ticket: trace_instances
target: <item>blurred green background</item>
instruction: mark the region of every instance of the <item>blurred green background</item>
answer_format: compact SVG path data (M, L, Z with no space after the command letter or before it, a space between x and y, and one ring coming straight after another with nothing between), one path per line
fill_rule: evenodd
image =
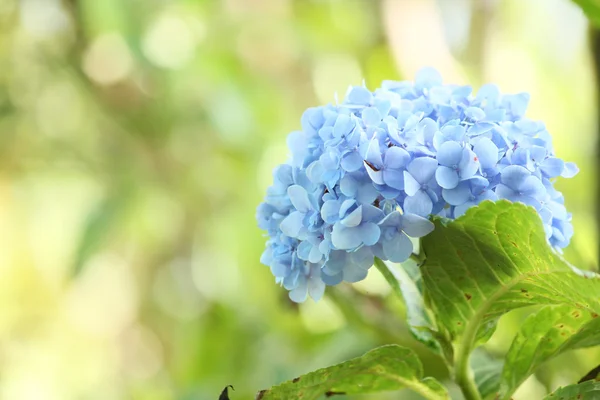
M234 384L231 400L250 399L261 389L319 367L350 358L383 343L401 343L417 349L429 373L446 380L444 365L411 340L403 320L403 305L392 297L375 269L364 283L336 287L320 303L292 304L259 259L265 241L254 220L255 209L271 181L271 169L287 158L286 134L297 128L304 108L334 101L334 92L342 96L350 84L376 88L383 79L411 79L421 66L434 65L450 83L497 83L504 92L531 92L529 117L545 121L554 138L559 157L578 162L582 172L574 179L558 183L574 219L576 236L566 253L569 260L587 269L598 264L595 213L596 86L584 14L568 0L178 0L0 0L0 399L51 399L216 399L224 386ZM575 381L600 362L600 352L588 350L566 355L549 364L526 383L516 399L539 399L548 389ZM493 355L504 352L527 310L504 318L487 348ZM398 393L360 398L399 398Z

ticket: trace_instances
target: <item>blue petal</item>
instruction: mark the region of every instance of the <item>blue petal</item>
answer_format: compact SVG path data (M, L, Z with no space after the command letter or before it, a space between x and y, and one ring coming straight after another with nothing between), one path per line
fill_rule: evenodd
M303 276L301 277L304 278L299 280L298 286L289 292L289 298L293 301L297 303L302 303L306 301L308 292L307 291L307 282L306 278Z
M501 175L501 179L502 183L514 190L518 190L518 189L525 181L531 174L527 169L521 166L515 165L510 165L502 170Z
M361 242L368 246L374 245L379 240L380 236L380 228L376 223L368 222L363 224L358 228L360 231Z
M481 109L477 107L468 107L464 112L466 117L472 120L473 121L479 121L485 118L485 112Z
M355 121L348 115L340 114L337 119L335 123L333 128L333 132L335 137L344 137L354 129L355 125Z
M452 94L451 89L448 87L440 86L436 86L431 88L429 92L429 101L433 104L439 104L437 105L447 104L450 102Z
M431 67L425 67L418 71L416 75L415 84L415 88L419 89L428 88L435 86L441 85L443 81L441 76L438 71Z
M363 108L361 115L363 122L366 126L378 126L381 121L382 120L381 115L377 108L373 107L368 107L364 109Z
M393 146L386 151L384 164L386 168L397 169L403 168L410 162L411 158L410 154L405 150L397 146Z
M341 203L337 200L328 200L322 205L321 212L321 216L324 221L330 224L335 223L339 218L339 212Z
M290 214L281 222L280 227L281 230L285 235L293 238L298 237L303 227L303 222L304 214L298 211L295 211Z
M342 158L341 163L342 168L347 172L351 172L359 170L363 165L363 159L358 151L354 151L347 154Z
M502 101L502 105L510 111L514 119L520 118L524 115L529 102L530 97L528 93L518 93L520 94L508 95L504 95Z
M383 171L383 180L386 184L392 188L399 190L404 190L404 172L397 170L389 170L387 169Z
M404 174L404 189L407 195L409 196L413 196L420 190L421 186L421 184L415 180L415 179L408 171L404 171L403 176Z
M414 238L418 238L423 237L433 231L434 227L433 223L427 219L420 216L408 213L405 213L402 217L402 230L408 235Z
M388 260L393 262L400 263L405 261L409 258L412 253L413 247L411 240L404 233L400 232L395 235L389 240L383 240L382 243L383 251L385 255Z
M327 285L331 286L336 285L342 282L343 280L343 272L340 270L338 273L331 275L325 273L325 270L322 270L321 278L323 282ZM324 269L326 268L325 266Z
M364 206L359 206L352 212L350 214L340 221L340 223L346 227L355 227L359 225L361 223L362 219L362 207Z
M343 270L343 277L344 281L352 283L358 282L363 280L367 277L368 273L368 269L364 269L359 266L355 264L350 264Z
M541 171L549 178L558 177L562 173L565 168L565 164L563 160L555 157L549 157L542 162L540 166Z
M372 95L370 91L364 87L356 86L351 88L346 97L346 102L351 104L364 105L369 105L372 99Z
M362 243L360 232L360 230L356 228L348 228L339 223L336 223L333 228L332 235L332 242L334 246L338 249L343 250L351 250L359 247Z
M422 216L428 216L431 212L433 208L433 203L428 195L422 191L418 191L414 196L410 196L405 199L404 204L404 212L409 213L416 214Z
M464 149L461 160L459 164L460 176L461 179L467 179L471 177L479 170L480 164L476 155L472 151L468 149Z
M442 188L447 189L452 189L458 185L459 181L459 176L457 171L448 167L444 166L439 166L436 171L435 177L437 182Z
M479 160L480 164L483 169L491 168L495 167L498 161L498 148L489 138L483 137L478 140L473 149Z
M514 198L515 195L516 197L516 193L514 190L507 186L503 184L498 184L496 187L495 192L498 197L502 199L510 199Z
M528 196L534 198L541 201L546 194L546 189L542 182L538 178L534 176L529 176L531 177L527 178L519 188L519 190L523 195Z
M452 141L445 141L438 149L437 159L439 164L444 166L451 167L459 164L461 160L463 152L463 147L459 143Z
M567 178L571 178L575 176L579 171L579 169L575 163L571 162L567 162L566 161L564 170L561 175L561 176Z
M471 195L470 185L466 181L462 181L456 188L452 189L443 189L442 193L442 197L451 205L457 206L465 203L470 199Z
M421 157L415 159L407 166L407 170L414 179L421 184L426 184L433 178L437 168L438 164L437 160L427 157ZM405 181L406 183L406 176Z
M313 207L309 199L307 191L302 187L298 185L293 185L288 188L287 192L290 199L295 208L299 211L305 213L313 209Z

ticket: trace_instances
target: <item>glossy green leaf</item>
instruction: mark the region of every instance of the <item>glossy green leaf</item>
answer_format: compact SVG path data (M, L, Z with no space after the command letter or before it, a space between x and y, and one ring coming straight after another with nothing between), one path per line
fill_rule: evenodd
M600 344L600 318L596 315L568 305L561 306L547 306L528 318L515 338L506 356L505 364L502 376L501 394L506 398L510 397L518 387L540 364L565 351L573 349L592 346Z
M590 21L592 23L597 26L600 26L600 0L573 0L576 4L580 6Z
M295 399L310 400L317 399L324 395L343 394L359 394L398 390L404 388L408 388L418 393L427 399L450 399L446 390L437 380L430 378L422 378L423 372L421 363L413 351L396 345L388 345L369 351L364 355L337 365L312 372L258 393L256 400L274 400Z
M600 382L596 381L587 381L583 383L571 385L557 389L556 391L546 396L543 400L596 400L600 399Z
M533 208L520 203L486 201L471 209L463 216L453 221L436 218L434 231L422 240L422 246L427 256L425 263L421 268L424 284L439 323L445 325L454 339L462 338L462 351L468 350L475 339L485 340L500 316L511 310L530 305L565 304L588 314L600 312L600 279L594 274L577 271L560 258L548 245L540 217Z

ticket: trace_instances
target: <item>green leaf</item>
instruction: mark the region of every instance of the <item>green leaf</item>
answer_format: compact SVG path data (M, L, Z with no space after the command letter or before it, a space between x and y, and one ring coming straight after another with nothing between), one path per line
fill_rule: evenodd
M500 388L500 379L503 367L503 361L492 356L482 349L480 348L474 351L471 355L470 362L471 368L473 372L476 385L480 394L483 399L494 398Z
M600 319L597 314L592 314L568 305L561 306L547 306L528 318L515 338L506 356L504 369L502 374L501 395L505 398L509 398L523 381L542 363L568 350L600 344Z
M375 265L390 285L395 294L403 299L406 309L408 324L413 337L426 345L436 353L441 353L441 346L434 337L434 333L437 331L425 306L422 291L418 284L421 278L418 266L416 262L410 259L400 265L388 263L376 258Z
M596 381L587 381L583 383L571 385L557 389L556 391L546 396L543 400L596 400L600 399L600 382Z
M580 6L590 21L590 22L599 27L600 27L600 0L573 0L576 4Z
M422 240L422 247L428 257L421 269L424 284L439 323L445 325L454 340L462 337L461 351L468 354L475 339L485 340L500 316L511 310L530 305L567 304L587 314L600 313L600 280L597 275L578 272L561 259L548 245L540 217L533 208L520 203L512 203L504 200L496 202L486 201L471 209L463 216L453 221L436 218L434 231Z
M437 380L430 378L422 378L423 372L421 363L413 351L396 345L388 345L371 350L362 356L337 365L312 372L258 393L256 400L278 400L291 399L314 400L324 395L343 394L358 394L397 390L404 388L408 388L428 399L450 399L446 390Z
M109 235L113 226L119 219L124 208L127 204L127 196L121 193L115 195L107 198L100 203L95 210L92 211L88 217L79 243L75 253L75 258L71 270L74 276L78 275L88 260L102 245Z

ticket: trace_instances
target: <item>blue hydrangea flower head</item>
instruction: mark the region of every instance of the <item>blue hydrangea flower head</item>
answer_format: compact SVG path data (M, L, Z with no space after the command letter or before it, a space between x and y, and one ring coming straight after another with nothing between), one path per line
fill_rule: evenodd
M350 87L342 103L310 108L301 117L301 129L288 135L289 161L274 169L273 182L257 212L258 225L269 237L261 262L269 266L278 283L289 290L292 301L302 302L309 296L316 300L322 296L326 285L360 281L366 277L375 257L394 262L404 262L413 252L413 239L425 236L435 228L429 216L437 215L452 219L459 217L482 201L503 199L528 204L537 210L544 225L548 243L558 250L567 246L573 234L571 215L565 208L563 195L553 187L557 177L572 178L578 171L576 165L556 157L550 136L543 123L524 118L530 95L525 93L503 95L495 85L485 85L475 94L469 86L444 85L440 74L430 67L418 72L414 82L384 81L381 87L371 91L362 86Z

